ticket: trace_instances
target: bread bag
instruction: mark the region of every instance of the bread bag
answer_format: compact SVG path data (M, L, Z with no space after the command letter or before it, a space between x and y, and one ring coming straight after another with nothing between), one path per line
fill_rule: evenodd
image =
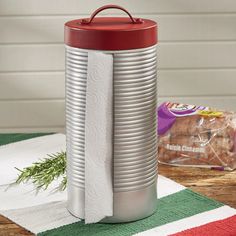
M201 167L214 168L222 170L232 170L236 168L236 113L218 110L207 107L182 104L178 103L166 102L161 105L158 109L158 132L159 136L158 147L158 154L159 162L177 166L182 166Z

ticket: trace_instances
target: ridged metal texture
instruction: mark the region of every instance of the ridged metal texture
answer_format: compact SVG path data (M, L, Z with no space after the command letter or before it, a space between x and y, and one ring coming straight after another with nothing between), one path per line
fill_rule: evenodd
M79 188L84 189L84 167L85 161L84 161L85 119L86 88L87 66L87 52L78 50L73 48L67 47L66 50L66 126L67 148L67 171L68 185L71 185L72 188Z
M105 51L105 53L112 53L114 57L114 72L113 76L114 90L114 118L113 123L114 129L113 166L114 174L113 178L114 188L114 192L122 192L143 189L155 183L157 172L157 148L156 125L156 96L157 92L156 79L156 46L148 48L124 51ZM67 163L68 185L72 188L84 189L84 151L85 119L86 85L87 61L87 50L66 46L66 121L67 143L67 155L68 159Z

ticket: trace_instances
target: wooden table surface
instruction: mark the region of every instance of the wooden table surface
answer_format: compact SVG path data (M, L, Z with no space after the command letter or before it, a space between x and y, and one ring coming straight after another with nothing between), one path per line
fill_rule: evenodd
M196 168L192 168L172 167L163 165L159 165L159 174L163 175L183 185L192 189L193 191L198 192L213 199L217 200L236 208L236 171L232 172L227 172L205 169ZM29 232L25 230L11 221L0 215L0 236L17 236L34 235Z

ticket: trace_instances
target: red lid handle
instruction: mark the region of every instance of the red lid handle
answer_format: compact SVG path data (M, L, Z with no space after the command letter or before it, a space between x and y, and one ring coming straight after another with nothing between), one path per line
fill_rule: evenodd
M143 23L142 19L138 18L133 18L131 14L124 8L120 6L116 5L107 5L103 6L94 11L90 17L89 20L83 19L81 22L81 24L88 24L92 23L93 20L98 13L104 10L109 9L118 9L123 11L128 14L128 15L130 18L132 23L134 24L138 24Z

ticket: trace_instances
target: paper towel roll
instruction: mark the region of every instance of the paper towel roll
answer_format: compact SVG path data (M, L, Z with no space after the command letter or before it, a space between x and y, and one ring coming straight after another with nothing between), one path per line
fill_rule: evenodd
M113 202L112 171L113 137L113 123L112 125L113 110L113 55L95 51L89 51L88 54L87 80L86 99L85 130L85 223L94 223L101 220L107 216L113 216Z

